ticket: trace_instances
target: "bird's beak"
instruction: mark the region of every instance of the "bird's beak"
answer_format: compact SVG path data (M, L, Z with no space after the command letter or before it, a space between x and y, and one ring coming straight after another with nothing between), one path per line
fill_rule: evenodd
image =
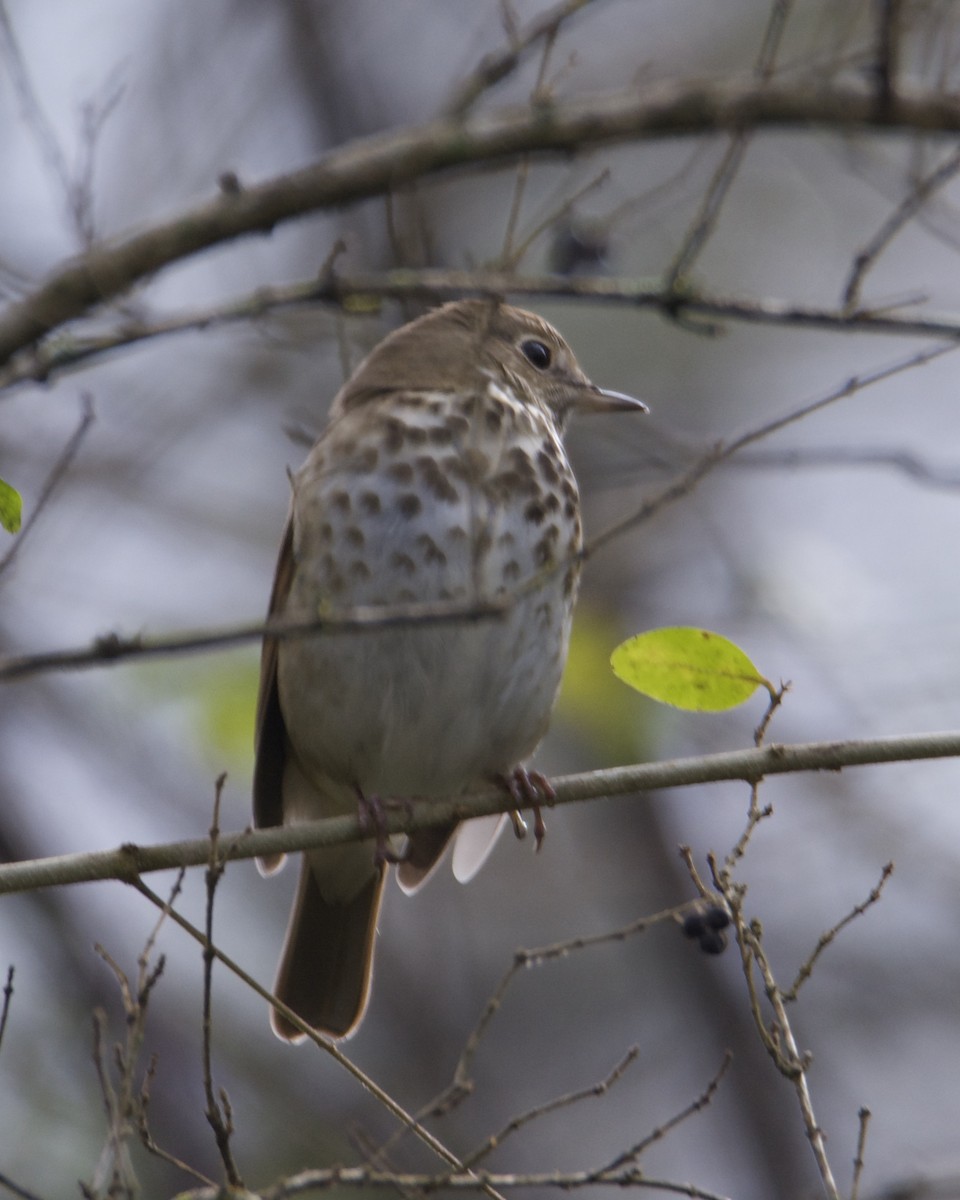
M640 400L620 392L604 389L592 385L577 396L575 407L582 413L628 412L649 413L648 406Z

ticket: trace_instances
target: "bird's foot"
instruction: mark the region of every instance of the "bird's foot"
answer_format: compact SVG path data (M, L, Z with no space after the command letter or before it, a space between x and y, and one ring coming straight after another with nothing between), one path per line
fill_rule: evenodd
M388 864L394 865L403 861L403 856L393 849L386 827L386 812L388 805L395 803L391 801L386 802L377 794L366 795L357 787L358 807L358 818L363 832L374 837L375 841L374 863L378 867ZM405 804L409 809L409 802L400 802Z
M526 805L532 807L534 818L534 835L537 852L545 838L546 828L542 813L542 805L552 805L556 798L555 790L547 778L540 771L529 771L520 765L508 774L500 774L495 777L498 782L518 805ZM526 825L521 814L517 809L510 813L516 837L523 838L526 834Z

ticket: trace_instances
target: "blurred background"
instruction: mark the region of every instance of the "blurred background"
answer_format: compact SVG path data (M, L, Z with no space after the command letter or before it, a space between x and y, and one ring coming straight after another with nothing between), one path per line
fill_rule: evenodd
M769 735L787 742L960 727L957 358L949 354L856 393L757 446L588 562L564 694L536 765L551 773L749 746L763 699L725 716L692 716L648 705L608 673L608 652L626 635L663 624L705 625L738 641L768 677L794 685ZM351 139L435 117L481 57L508 44L499 0L206 0L6 1L0 73L0 289L12 301L92 239L144 228L212 197L225 171L252 183L302 166ZM408 313L388 303L379 316L345 317L316 306L141 344L0 396L0 475L20 490L29 515L90 399L95 419L37 524L0 577L0 654L72 647L107 632L156 634L257 619L265 610L288 493L286 467L300 462L346 369ZM776 971L786 985L821 934L870 893L888 859L897 869L882 899L826 952L792 1012L839 1185L848 1187L861 1105L873 1110L861 1195L909 1195L921 1179L960 1196L956 1117L960 1087L960 765L942 761L770 780L761 791L775 813L756 833L740 872ZM521 1111L600 1081L634 1044L640 1056L611 1093L529 1124L486 1163L499 1171L599 1167L696 1098L731 1047L736 1059L712 1105L649 1150L643 1170L744 1200L815 1195L819 1184L792 1092L756 1043L737 952L707 959L671 925L573 954L516 976L475 1057L473 1095L434 1128L461 1155ZM515 951L598 934L691 898L677 845L726 854L744 828L749 789L729 784L571 806L550 815L543 853L508 838L467 889L444 872L413 900L387 889L372 1005L347 1053L412 1112L449 1083L459 1051ZM4 684L0 704L0 849L9 860L205 835L220 771L226 830L248 824L257 649L159 659ZM594 381L647 399L650 419L591 418L570 433L590 533L627 514L704 450L932 344L928 341L777 326L680 324L623 307L525 300L561 328ZM132 974L156 912L134 892L115 882L2 899L0 969L15 965L15 992L0 1056L0 1173L40 1197L66 1194L94 1173L106 1125L92 1055L92 1011L105 1009L111 1042L125 1032L118 988L94 943ZM772 130L752 139L691 278L710 293L838 306L856 254L951 147L935 139ZM518 173L481 169L427 182L395 198L391 223L382 199L290 223L170 268L86 326L105 330L312 276L343 237L342 270L487 264L501 255ZM730 142L716 137L652 141L530 168L514 245L606 169L610 175L530 245L520 270L585 270L656 279L672 268ZM395 1131L390 1116L329 1058L273 1039L262 1002L224 969L214 975L214 1072L233 1102L236 1158L251 1188L307 1166L354 1160ZM769 0L596 0L562 28L546 72L552 93L566 99L639 83L750 79L771 17ZM158 1055L149 1114L158 1144L218 1178L217 1151L202 1114L200 949L171 924L157 940L167 966L152 998L144 1055ZM863 303L949 313L960 308L960 190L948 183L878 259L864 281ZM806 87L864 79L873 55L875 4L799 0L773 6L788 18L775 70ZM296 872L265 881L244 862L227 870L214 915L218 943L263 983L272 982ZM901 3L903 78L914 88L956 89L960 37L955 4ZM541 66L536 53L477 107L527 102ZM190 1178L134 1147L145 1195L171 1194ZM202 923L203 873L190 873L179 907ZM390 1152L397 1167L434 1166L422 1150L402 1140ZM542 0L512 0L521 26L547 7Z

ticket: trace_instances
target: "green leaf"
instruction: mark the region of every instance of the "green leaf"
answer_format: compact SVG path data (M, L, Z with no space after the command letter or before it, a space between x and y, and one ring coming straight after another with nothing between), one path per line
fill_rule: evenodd
M17 533L21 527L22 499L18 491L0 478L0 525L11 534Z
M739 647L719 634L693 627L671 627L640 634L620 644L611 655L611 665L615 674L631 687L659 701L689 711L721 711L735 707L747 700L760 685L773 692L773 688Z

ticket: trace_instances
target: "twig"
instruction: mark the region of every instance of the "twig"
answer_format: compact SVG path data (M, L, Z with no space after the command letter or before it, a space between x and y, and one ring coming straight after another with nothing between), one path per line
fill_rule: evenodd
M737 466L764 469L817 468L886 467L901 473L916 483L933 488L952 491L960 490L960 466L938 467L914 453L900 449L867 448L850 446L759 451L737 457Z
M862 1174L865 1164L864 1156L869 1122L872 1115L871 1110L862 1106L858 1113L859 1126L857 1144L853 1165L853 1173L850 1196L850 1200L858 1200Z
M454 117L463 117L482 95L517 69L528 50L541 40L554 41L562 24L588 4L591 0L564 0L553 8L543 11L523 29L509 31L508 45L503 49L484 56L476 68L459 86L446 107L447 114Z
M150 1130L148 1117L150 1098L150 1087L157 1071L157 1056L153 1055L148 1065L138 1099L138 1131L141 1143L149 1153L189 1175L201 1183L214 1187L214 1180L160 1146L154 1139Z
M0 1171L0 1187L19 1200L43 1200L43 1198L16 1183L8 1176L4 1172Z
M818 398L748 431L725 444L721 443L705 454L686 471L629 515L619 520L591 539L580 553L584 559L609 542L650 518L662 508L688 495L707 474L748 446L870 386L932 361L956 347L951 345L942 345L897 360L885 366L852 377L839 387Z
M64 447L44 483L37 499L19 534L0 561L0 577L7 570L22 546L40 514L45 508L57 488L63 480L94 420L92 400L88 393L81 393L81 414L79 422Z
M770 723L774 715L782 703L785 696L791 687L789 683L780 683L780 687L768 692L768 703L762 718L754 732L754 744L758 747L763 744Z
M164 970L165 960L162 954L154 967L150 967L150 958L157 933L162 922L161 916L138 959L138 974L135 988L123 970L101 945L96 946L97 952L113 973L120 991L125 1017L126 1039L113 1047L113 1056L117 1085L113 1084L104 1051L106 1016L99 1008L94 1015L94 1060L107 1118L107 1136L91 1183L81 1185L86 1197L134 1197L139 1190L128 1147L131 1137L139 1131L140 1122L138 1109L140 1092L135 1086L134 1078L144 1039L148 1004L152 991ZM178 893L183 875L174 884L173 895Z
M72 182L64 153L51 123L44 112L31 79L5 3L0 2L0 37L2 41L2 50L24 121L31 130L45 164L57 180L65 195L69 197L72 190Z
M323 632L344 631L358 632L426 623L432 624L502 618L508 609L502 602L490 601L476 604L450 603L410 604L371 608L356 607L340 615L330 615L307 620L282 618L240 623L218 629L179 633L149 638L139 635L126 637L114 632L100 636L87 646L0 659L0 681L17 679L51 670L76 669L109 665L126 659L211 650L270 637L275 639L298 638Z
M901 0L875 0L877 15L876 59L874 66L879 104L882 109L889 106L895 97L900 55L900 38Z
M823 1132L816 1118L807 1078L808 1056L800 1053L781 992L764 949L760 924L756 921L748 923L745 918L742 905L745 888L732 880L729 871L720 869L714 857L709 857L714 883L722 895L732 916L749 996L751 1011L757 1033L776 1067L793 1085L804 1126L828 1200L840 1200L840 1195L827 1154ZM769 1028L764 1018L753 969L759 974L765 996L773 1011L774 1019Z
M492 1173L432 1175L421 1173L386 1171L362 1166L353 1168L337 1167L307 1170L285 1178L273 1186L257 1190L257 1200L281 1200L334 1188L383 1188L404 1193L434 1193L446 1189L471 1192L493 1188L504 1190L523 1189L543 1189L563 1191L598 1185L616 1188L633 1188L687 1197L691 1200L730 1200L727 1196L692 1184L645 1176L634 1166L607 1175L597 1171ZM223 1200L222 1191L204 1188L180 1193L177 1200Z
M369 1076L353 1063L334 1041L309 1026L291 1009L265 988L252 976L208 939L205 934L174 909L169 908L161 898L140 879L130 881L137 891L161 910L200 945L257 994L281 1013L285 1019L348 1072L366 1090L443 1161L457 1171L462 1170L459 1161L433 1134L406 1112L398 1102ZM492 1186L479 1182L477 1186L493 1200L503 1200ZM231 858L232 854L227 849L221 861Z
M14 992L13 984L14 976L14 965L8 967L6 983L3 990L3 996L2 1011L0 1011L0 1047L2 1047L3 1038L6 1028Z
M830 929L821 935L814 950L802 964L790 988L782 992L783 1003L789 1003L795 1001L800 988L811 975L815 965L823 951L831 944L842 930L880 900L883 890L894 870L894 864L888 861L883 868L880 879L870 892L866 900L858 904Z
M517 264L522 261L530 247L548 230L556 225L571 213L575 206L586 196L605 185L610 179L610 168L605 168L572 194L568 196L533 226L513 252L512 263Z
M722 205L738 173L751 140L751 136L740 132L732 138L708 186L705 196L690 228L674 256L665 276L665 285L673 290L689 272L696 259L705 247L718 222Z
M951 154L934 170L916 182L911 191L863 247L856 253L852 268L843 292L842 304L845 309L856 308L859 303L863 281L868 271L891 243L936 191L954 179L960 169L960 149Z
M684 904L634 921L619 929L595 935L587 935L535 949L517 949L509 967L488 999L476 1024L467 1037L454 1070L451 1083L420 1109L417 1115L419 1120L444 1116L473 1093L472 1065L484 1037L493 1019L502 1006L506 995L515 977L527 968L558 960L581 950L612 942L621 941L644 932L648 927L676 917L689 906ZM385 1142L371 1158L371 1163L378 1164L400 1138L401 1131Z
M772 77L783 38L794 4L794 0L773 0L757 59L754 65L754 76L761 81L767 81Z
M689 1104L613 1160L601 1170L603 1175L617 1170L626 1164L634 1162L652 1145L666 1137L671 1131L710 1104L733 1060L732 1052L727 1050L719 1068L702 1093Z
M631 1065L638 1059L640 1050L633 1045L604 1079L585 1088L555 1098L515 1116L498 1132L489 1136L478 1148L465 1157L463 1166L472 1167L503 1144L507 1138L535 1120L561 1109L591 1099L602 1097L620 1080Z
M767 804L761 807L759 799L759 793L761 781L756 781L751 784L749 805L746 824L736 843L724 858L724 869L728 872L732 872L736 864L744 857L747 848L758 825L773 815L773 805Z
M122 86L114 84L99 105L87 100L81 108L80 153L76 169L71 171L53 126L44 112L36 93L5 4L0 0L0 42L24 121L32 132L43 160L62 190L74 231L83 246L89 248L94 241L93 202L92 186L96 147L105 122L118 103L123 91Z
M212 1027L213 921L215 890L225 870L225 861L219 855L220 811L222 793L226 778L225 772L216 781L213 817L210 828L210 852L206 874L205 938L203 949L203 965L202 1071L206 1105L205 1116L212 1129L230 1188L239 1190L245 1188L231 1149L231 1138L233 1134L232 1108L226 1091L221 1087L218 1098L214 1092L211 1058Z
M513 247L514 239L519 222L530 171L530 156L524 156L518 161L512 197L505 230L499 263L502 269L511 270L521 261L523 250L515 251ZM559 27L559 22L545 33L539 69L530 98L531 108L544 105L549 100L545 88L546 73Z
M934 733L802 744L778 744L657 763L636 764L551 779L556 794L555 805L651 790L661 790L729 780L755 782L767 776L809 771L838 771L851 766L960 757L960 732ZM209 838L143 846L127 843L115 849L57 856L0 865L0 895L109 878L139 886L141 874L181 867L205 866L210 854ZM356 816L341 816L291 826L244 831L220 846L224 859L232 860L300 851L365 839L369 833ZM500 788L445 800L423 800L397 806L384 814L384 833L390 835L452 824L479 816L511 811L518 803ZM582 938L557 948L578 946Z

